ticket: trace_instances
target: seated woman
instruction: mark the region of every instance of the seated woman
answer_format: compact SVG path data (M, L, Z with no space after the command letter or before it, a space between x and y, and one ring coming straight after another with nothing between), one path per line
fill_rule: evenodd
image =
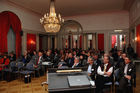
M7 55L4 55L2 59L1 57L0 64L5 64L5 67L4 68L8 68L10 61L8 57L7 59ZM3 68L1 67L0 67L0 72Z

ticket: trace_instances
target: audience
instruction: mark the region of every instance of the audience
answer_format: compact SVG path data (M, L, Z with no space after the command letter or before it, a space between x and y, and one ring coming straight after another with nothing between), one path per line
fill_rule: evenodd
M39 51L40 52L35 51L29 52L31 51L25 51L23 56L20 57L21 61L26 65L32 64L34 69L43 69L42 67L42 63L46 61L48 62L52 62L53 64L52 68L53 67L60 69L74 68L83 67L87 69L87 73L91 78L91 79L95 81L96 87L96 93L102 93L103 88L105 83L112 81L113 71L113 69L120 69L119 80L119 84L120 84L119 88L118 93L122 93L127 90L125 89L128 87L126 87L128 83L133 83L131 82L135 75L135 66L125 52L123 54L121 50L116 51L118 50L111 49L113 50L109 52L109 56L108 54L103 52L104 51L100 51L93 49L88 50L74 49L69 49L59 50L55 49L57 50L53 50ZM4 64L8 67L10 62L14 61L16 62L20 62L18 61L17 60L15 54L11 52L9 57L0 53L0 64ZM132 51L131 47L129 46L127 51L129 56L131 56L130 51L130 50ZM0 71L3 69L0 66ZM0 72L0 76L1 76L1 72ZM114 66L116 68L113 68ZM100 58L101 57L103 58Z

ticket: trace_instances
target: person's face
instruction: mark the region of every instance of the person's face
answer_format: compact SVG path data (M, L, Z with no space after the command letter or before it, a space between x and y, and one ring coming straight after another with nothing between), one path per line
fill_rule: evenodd
M42 53L40 52L37 54L40 56L42 56Z
M83 59L83 56L80 56L80 59Z
M4 58L7 58L5 55Z
M36 52L34 50L34 55L36 55Z
M79 63L79 59L77 58L75 58L74 61L74 63Z
M104 57L104 64L108 63L109 61L108 57Z
M70 52L69 57L70 58L72 58L72 54Z
M125 59L126 58L126 54L122 54L122 58Z
M93 64L93 61L90 57L89 62L89 64Z
M119 56L121 56L121 52L119 50L118 55Z
M76 55L76 51L74 51L73 54Z
M130 62L129 57L128 59L126 56L125 60L125 64L131 63Z
M98 56L96 55L93 56L94 59L98 59Z

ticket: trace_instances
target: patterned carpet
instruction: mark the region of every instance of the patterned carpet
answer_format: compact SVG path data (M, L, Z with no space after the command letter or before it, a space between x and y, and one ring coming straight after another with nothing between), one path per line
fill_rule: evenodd
M23 80L16 80L9 82L4 81L0 81L0 93L47 93L47 91L45 91L45 87L46 87L48 86L42 87L41 84L42 82L46 81L46 77L44 76L42 76L38 78L32 78L32 82L28 84L25 84ZM137 76L136 81L136 86L135 93L140 93L140 77L139 79L140 75L140 63L137 63L136 66L136 72Z

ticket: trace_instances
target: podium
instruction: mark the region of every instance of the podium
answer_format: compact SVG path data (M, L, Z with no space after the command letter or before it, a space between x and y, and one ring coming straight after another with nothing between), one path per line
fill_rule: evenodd
M88 78L88 75L86 71L82 71L84 72L72 72L68 73L70 72L65 73L67 72L63 73L55 73L57 72L51 73L53 72L49 73L48 74L48 92L51 93L72 93L70 92L75 93L94 93L94 91L96 87L91 85L87 86L82 86L78 87L80 86L74 87L70 87L68 80L68 76L80 76L78 75L82 76L80 75L85 75L87 76L89 81L91 80L89 76Z

